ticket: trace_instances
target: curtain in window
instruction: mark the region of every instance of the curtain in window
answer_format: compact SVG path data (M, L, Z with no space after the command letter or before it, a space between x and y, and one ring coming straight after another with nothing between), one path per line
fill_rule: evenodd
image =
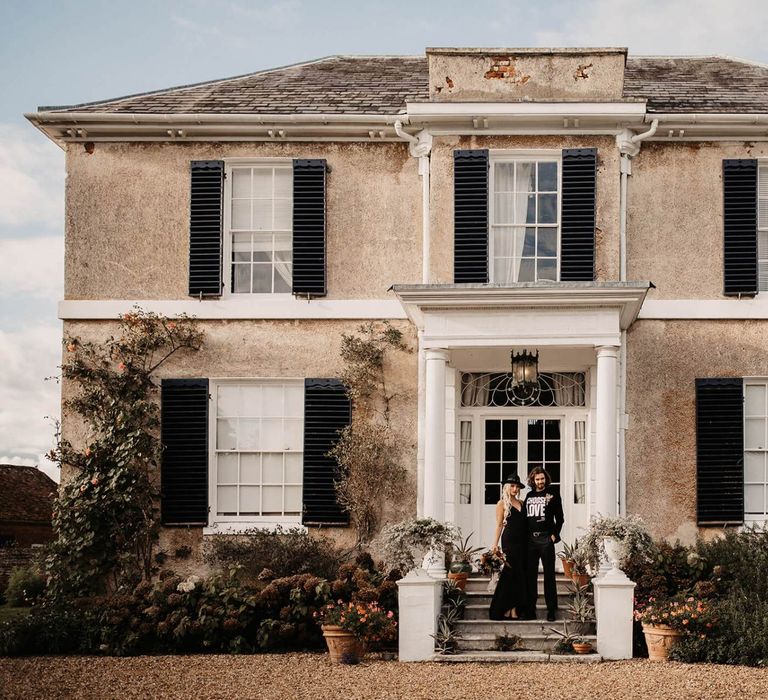
M488 382L481 380L482 374L478 373L462 373L462 384L461 405L467 407L476 407L489 405L489 397Z
M586 421L576 421L574 424L574 503L579 504L586 503L586 436L585 432L586 428Z
M460 490L459 491L459 504L467 504L471 503L471 464L472 460L471 456L472 442L472 421L461 421L460 426L460 454L459 477Z
M583 375L575 373L554 373L550 382L553 388L556 405L561 406L581 406L585 405L585 401Z

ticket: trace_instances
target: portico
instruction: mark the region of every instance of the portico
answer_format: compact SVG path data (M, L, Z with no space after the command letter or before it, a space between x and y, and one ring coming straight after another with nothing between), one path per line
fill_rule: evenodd
M551 469L560 488L571 529L585 526L593 514L618 515L621 505L620 410L624 332L636 319L650 283L547 283L537 282L500 287L492 285L396 285L394 291L418 331L420 368L419 397L419 471L418 508L421 516L459 523L463 530L476 532L477 544L485 545L501 481L514 470L524 480L530 466L541 463ZM509 370L510 351L539 351L540 390L530 397L517 398Z

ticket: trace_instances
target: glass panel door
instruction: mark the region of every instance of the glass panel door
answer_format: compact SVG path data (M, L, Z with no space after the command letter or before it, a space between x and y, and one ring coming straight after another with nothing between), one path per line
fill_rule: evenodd
M520 452L519 445L519 421L515 419L485 419L484 471L484 497L483 501L485 505L495 505L501 497L501 485L506 478L515 474L519 474L518 469Z
M527 422L527 472L538 466L543 466L549 474L552 480L552 485L560 492L561 480L561 419L554 419L529 418Z

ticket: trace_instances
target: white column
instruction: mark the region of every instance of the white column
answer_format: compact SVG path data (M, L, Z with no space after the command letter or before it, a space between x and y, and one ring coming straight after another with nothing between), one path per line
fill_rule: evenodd
M399 661L422 661L431 659L434 655L435 642L431 635L435 633L437 620L442 605L442 582L429 575L424 570L416 569L397 582L399 597L399 627L398 631L399 649Z
M425 354L425 379L424 464L424 516L443 521L445 511L445 463L446 459L445 448L445 388L446 366L449 355L448 351L443 349L426 349Z
M605 516L615 517L618 513L617 484L618 473L617 434L617 400L618 360L619 346L597 346L596 446L596 513Z
M605 659L631 659L633 655L633 600L635 585L621 570L610 570L607 574L592 580L595 593L595 614L597 622L597 651Z

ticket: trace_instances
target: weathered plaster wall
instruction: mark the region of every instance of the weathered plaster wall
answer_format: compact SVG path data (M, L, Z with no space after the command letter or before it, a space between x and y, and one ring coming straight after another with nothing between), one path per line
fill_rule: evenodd
M361 325L354 321L199 321L205 336L202 350L173 359L158 371L158 377L259 378L289 377L294 378L339 376L342 366L339 351L342 333L353 333ZM412 485L415 489L417 427L416 404L417 380L417 357L415 352L407 353L390 353L388 363L385 367L389 391L400 396L392 405L392 426L401 437L404 464L412 472ZM199 554L202 532L200 528L163 528L161 547L171 555L176 548L186 544L193 548L193 557L179 562L180 568L199 566ZM65 322L65 334L87 340L100 341L118 332L117 324L110 322ZM400 501L389 505L388 515L393 518L415 514L416 499L415 490L406 488ZM63 416L64 437L79 445L83 445L83 432L75 419L65 410ZM352 532L347 528L327 528L322 531L343 543L351 544ZM410 347L415 348L415 332L408 321L395 321L392 325L402 330ZM65 382L62 389L63 399L71 396L74 389L71 383Z
M619 279L619 155L612 137L505 136L440 137L435 138L432 155L431 188L431 237L430 264L432 280L437 283L453 283L453 238L454 234L453 179L453 151L457 149L487 148L492 149L557 149L587 147L596 147L598 151L596 255L596 267L597 279L601 281Z
M430 83L429 88L430 99L434 101L499 101L522 100L618 100L622 98L626 49L604 52L564 50L560 51L533 50L523 51L512 49L490 53L482 50L439 50L427 50Z
M629 426L626 436L627 512L639 514L648 523L655 535L690 541L697 535L696 517L696 484L695 379L699 377L768 376L768 356L766 352L768 321L669 321L639 320L629 329L627 344L627 407Z
M722 160L728 158L756 158L768 156L768 143L691 143L679 144L646 142L633 160L633 173L629 180L627 244L628 250L628 280L652 280L657 288L649 293L649 299L708 299L723 298L723 203Z
M275 157L326 158L330 167L327 195L327 250L328 298L382 298L393 281L416 282L421 281L421 192L416 160L409 157L406 144L225 143L221 144L98 144L91 156L79 145L69 145L67 157L65 299L184 299L187 295L189 215L189 161L197 159L222 159L230 157Z

